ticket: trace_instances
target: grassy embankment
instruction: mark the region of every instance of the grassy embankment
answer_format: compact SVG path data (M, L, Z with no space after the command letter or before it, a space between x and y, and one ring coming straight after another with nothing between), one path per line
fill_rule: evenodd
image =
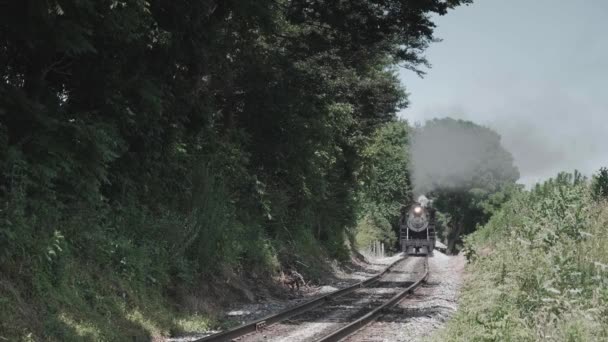
M439 341L526 341L547 340L570 341L607 341L608 335L608 203L592 195L592 186L578 175L560 174L557 178L546 182L530 191L517 192L491 219L486 225L467 239L466 246L470 261L458 313L435 338Z
M84 255L62 236L57 234L56 242L50 245L46 255L19 265L21 269L11 269L11 274L0 274L0 341L149 341L168 336L219 328L239 324L219 319L220 307L236 301L247 301L246 296L253 287L266 285L258 284L251 278L252 272L258 272L257 268L246 272L224 267L220 274L214 278L199 274L188 274L189 267L184 265L183 274L177 274L170 250L149 245L137 246L127 241L87 246L91 255ZM322 257L327 257L322 249L317 246L306 251L312 257L305 260L312 267L322 266ZM269 283L271 266L267 265L268 273L258 273L260 282ZM107 258L106 263L92 257L94 256ZM303 244L294 248L299 251ZM108 254L99 253L104 249Z
M265 239L253 221L246 227L236 216L234 206L217 185L209 191L199 191L193 215L181 216L169 211L163 215L153 215L138 207L124 208L103 207L98 210L80 210L69 217L53 215L56 209L43 207L38 211L39 215L27 215L19 198L12 200L0 228L0 245L0 267L0 341L144 341L176 334L202 331L236 323L219 321L217 317L221 307L238 300L247 300L251 288L270 283L280 267L279 258L286 262L299 262L308 266L303 272L309 280L320 276L329 257L327 251L307 231L301 230L288 241ZM41 230L53 228L55 233L48 238ZM195 241L188 250L184 241Z

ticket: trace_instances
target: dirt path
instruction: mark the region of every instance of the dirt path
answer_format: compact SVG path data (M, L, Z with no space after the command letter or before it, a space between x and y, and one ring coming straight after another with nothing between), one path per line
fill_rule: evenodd
M418 288L413 295L409 296L376 321L345 340L349 342L364 341L368 342L391 341L419 341L441 327L456 310L458 293L461 285L465 261L464 256L448 256L435 250L434 256L429 259L430 274L427 283Z

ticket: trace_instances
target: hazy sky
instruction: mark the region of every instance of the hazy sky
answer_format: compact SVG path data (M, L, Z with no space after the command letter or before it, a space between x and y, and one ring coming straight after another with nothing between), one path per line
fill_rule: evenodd
M433 66L422 80L406 70L401 72L401 79L410 94L410 106L399 114L413 123L436 117L450 116L469 120L491 127L503 136L503 144L512 152L522 177L519 181L528 184L553 176L559 171L577 169L589 175L601 166L608 166L608 0L477 0L474 4L457 9L445 16L436 18L436 36L444 40L431 46L426 55Z

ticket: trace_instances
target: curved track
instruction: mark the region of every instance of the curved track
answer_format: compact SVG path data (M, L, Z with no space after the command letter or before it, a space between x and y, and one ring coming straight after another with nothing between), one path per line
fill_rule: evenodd
M272 341L337 341L351 334L371 322L389 307L400 301L407 294L413 291L428 275L428 259L412 257L398 260L378 275L355 285L326 295L279 313L225 332L213 335L197 340L197 342L211 342L237 340L241 342Z
M412 292L422 283L427 279L429 271L428 264L428 257L424 257L424 269L421 276L410 285L399 291L392 297L390 299L363 316L349 324L317 340L317 342L326 342L339 341L357 331L373 321L378 317L382 315L384 311L398 303L408 294Z

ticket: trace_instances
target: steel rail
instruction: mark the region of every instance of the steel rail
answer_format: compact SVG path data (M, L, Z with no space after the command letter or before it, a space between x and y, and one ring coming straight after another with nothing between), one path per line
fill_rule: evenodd
M394 296L389 300L380 306L360 318L345 326L315 341L318 342L334 342L339 341L361 329L368 324L372 322L382 314L387 309L391 307L403 299L404 296L412 292L427 279L429 273L428 262L428 255L424 262L425 271L422 277L413 284Z
M213 342L228 341L253 332L259 331L268 326L287 319L291 317L308 311L334 299L354 291L360 288L364 288L376 282L393 268L398 263L406 259L405 257L392 263L380 273L372 277L348 287L338 290L290 308L284 310L276 314L273 314L257 320L226 331L207 336L193 342Z

